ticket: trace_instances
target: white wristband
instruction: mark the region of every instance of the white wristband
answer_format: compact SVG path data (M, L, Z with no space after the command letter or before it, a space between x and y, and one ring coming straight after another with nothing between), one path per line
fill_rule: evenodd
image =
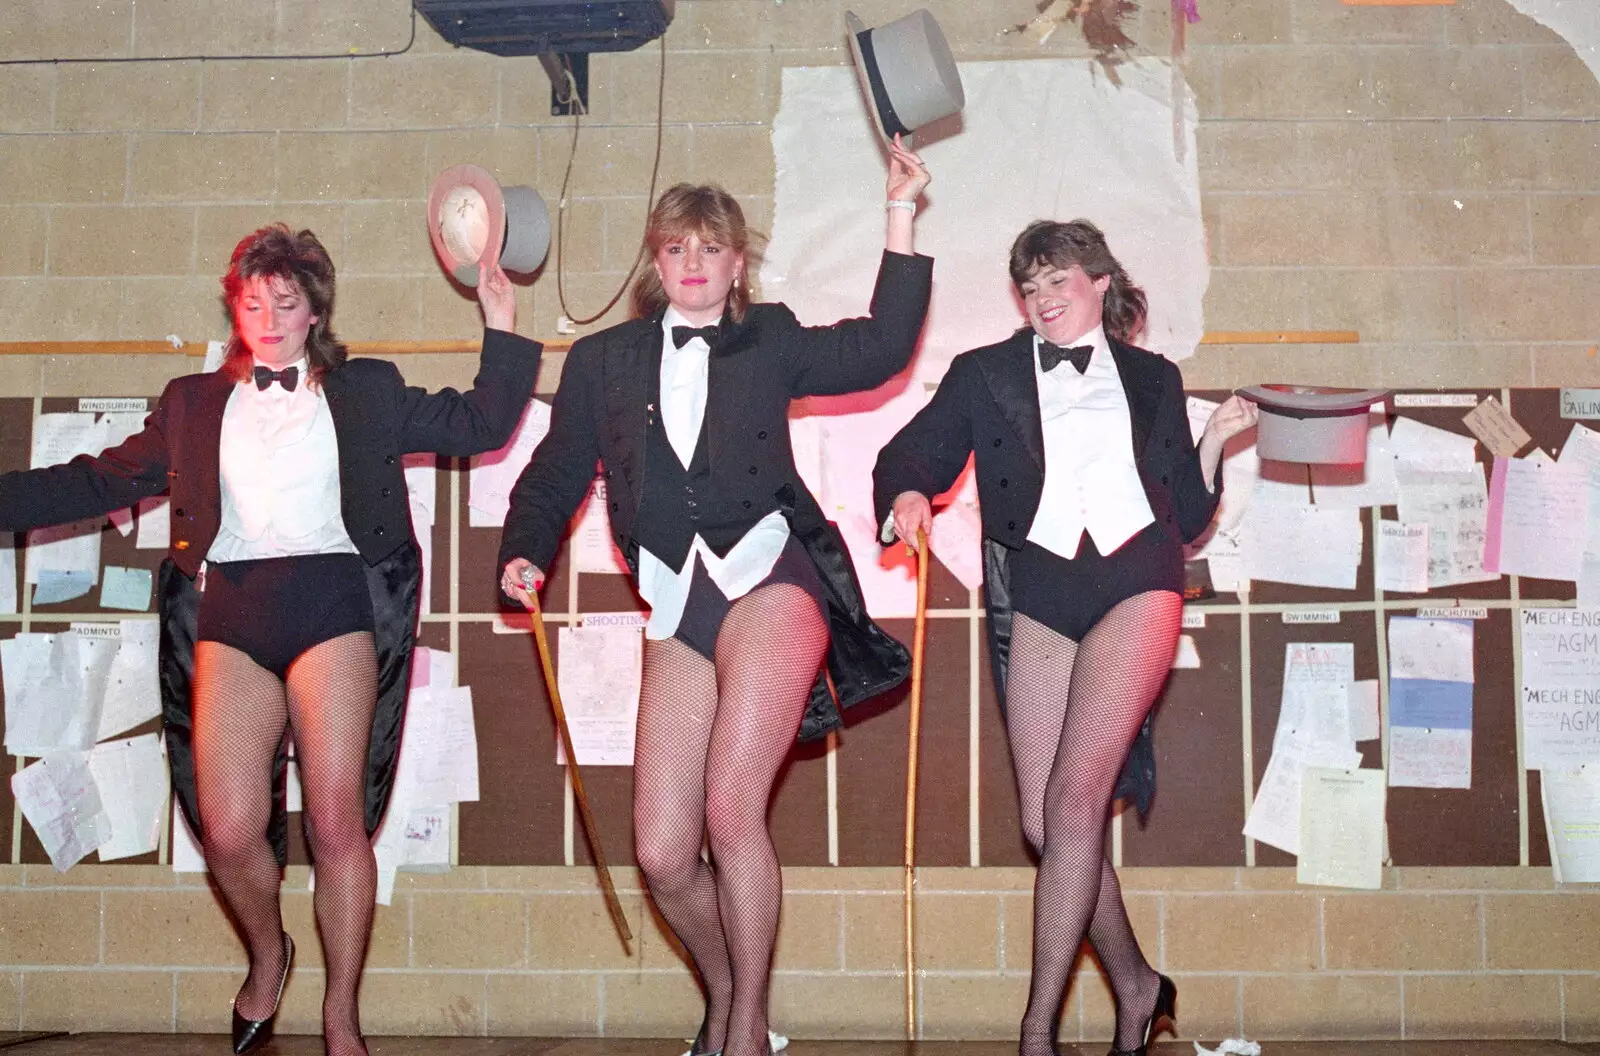
M893 199L886 200L886 208L891 209L901 209L909 211L914 216L916 212L916 201L912 201Z

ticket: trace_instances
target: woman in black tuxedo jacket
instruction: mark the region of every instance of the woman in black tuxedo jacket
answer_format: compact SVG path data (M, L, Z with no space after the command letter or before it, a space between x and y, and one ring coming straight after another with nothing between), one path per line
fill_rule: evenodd
M291 731L304 788L306 830L316 869L315 911L325 959L324 1035L330 1056L364 1055L356 996L370 933L376 874L369 838L383 818L397 759L421 579L400 455L417 450L463 456L494 449L508 439L533 389L541 346L515 335L513 290L500 269L482 275L478 289L486 324L479 374L468 393L407 387L393 364L377 359L348 360L331 327L335 268L313 233L273 224L240 241L222 285L234 328L220 370L172 380L139 434L98 456L0 477L0 530L17 531L103 514L170 489L171 548L160 572L160 676L167 743L175 791L248 950L250 971L234 1002L233 1044L242 1053L267 1040L293 957L293 943L282 928L278 894L286 848L283 803L286 731Z
M1206 530L1219 499L1218 466L1224 441L1254 423L1254 406L1233 397L1213 415L1196 450L1188 426L1181 377L1171 362L1128 344L1144 326L1145 302L1092 223L1034 222L1014 241L1009 270L1030 324L1005 342L956 356L932 401L881 451L875 471L875 497L884 531L912 541L931 525L930 497L950 488L974 452L983 523L986 603L995 671L1018 781L1025 835L1040 857L1035 896L1033 975L1019 1049L1021 1056L1051 1055L1071 965L1086 931L1112 984L1119 1009L1114 1053L1144 1053L1154 1025L1173 1014L1174 987L1147 964L1129 925L1114 871L1104 849L1105 822L1113 795L1130 794L1144 810L1153 789L1153 753L1118 784L1117 777L1169 671L1181 621L1182 545Z
M918 158L895 144L889 159L887 241L869 317L804 328L783 304L750 304L745 272L746 228L738 203L718 187L675 185L655 205L646 237L654 262L634 291L638 317L574 344L553 403L551 429L513 489L500 555L502 591L525 604L565 534L567 522L602 463L613 534L650 609L635 753L634 816L637 856L656 905L692 957L706 991L707 1009L691 1053L754 1056L768 1052L766 992L783 887L765 818L773 785L795 735L818 736L839 723L837 706L819 669L825 656L840 705L848 706L899 684L910 667L904 648L869 621L844 544L800 479L790 450L787 411L796 397L871 389L906 367L917 343L930 292L932 260L913 254L913 203L929 178ZM707 839L713 862L700 858Z

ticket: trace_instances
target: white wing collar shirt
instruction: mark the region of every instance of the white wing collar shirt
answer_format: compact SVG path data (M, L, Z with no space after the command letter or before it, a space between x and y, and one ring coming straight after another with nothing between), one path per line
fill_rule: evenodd
M753 527L720 559L697 533L681 569L673 569L641 545L639 556L638 592L652 608L645 637L658 640L671 637L677 630L689 592L697 557L717 587L731 600L744 596L770 574L790 534L788 523L779 511L771 512ZM671 338L672 327L692 325L670 306L662 320L662 353L660 375L662 424L675 454L685 469L690 465L702 428L707 400L710 348L704 339L696 335L678 349Z
M234 386L224 410L219 451L221 514L219 530L207 554L208 561L221 562L328 553L358 553L343 524L336 429L322 388L308 383L306 359L294 363L299 382L291 392L275 380L262 389L250 378Z
M1155 519L1134 460L1130 414L1125 391L1102 327L1098 326L1070 344L1091 344L1094 350L1086 369L1081 375L1070 362L1060 362L1049 372L1042 368L1037 334L1034 339L1033 367L1038 388L1045 461L1043 494L1026 539L1068 559L1076 557L1084 531L1102 555L1110 553Z

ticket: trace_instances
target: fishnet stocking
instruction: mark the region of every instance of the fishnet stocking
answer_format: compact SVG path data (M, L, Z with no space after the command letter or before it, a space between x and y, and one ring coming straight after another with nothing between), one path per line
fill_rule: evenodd
M659 910L694 959L707 991L707 1014L695 1047L697 1052L723 1051L726 1056L762 1056L766 1053L768 981L782 894L781 872L765 821L772 789L793 740L827 642L827 628L808 592L787 583L760 588L735 602L719 633L714 666L677 640L647 642L635 763L635 827L638 859ZM702 836L710 843L711 866L700 857Z
M679 639L646 640L635 748L634 823L637 861L646 878L653 901L694 962L706 994L706 1012L693 1051L707 1054L723 1046L734 981L717 902L716 882L710 865L700 856L705 837L705 760L717 709L715 666Z
M376 884L376 866L365 824L365 778L377 686L377 665L372 634L362 630L324 641L302 653L289 668L287 684L289 712L304 795L306 830L316 876L314 907L326 968L323 1021L328 1056L366 1056L359 1025L358 989L371 930Z
M329 1056L363 1056L355 997L370 928L376 876L364 818L365 765L376 691L376 663L371 633L361 631L320 643L303 653L290 668L287 686L241 651L212 641L196 642L193 715L196 784L207 864L247 946L251 968L235 1004L245 1018L263 1019L272 1014L283 969L282 921L279 904L281 872L265 836L272 805L272 762L288 728L293 727L305 799L306 828L317 870L316 913L327 968L323 1023Z
M273 764L288 725L284 684L241 651L213 641L197 641L192 694L192 737L197 798L206 863L246 946L250 970L235 1000L236 1010L247 1019L262 1020L273 1013L283 966L282 923L278 898L282 873L265 835L272 807Z
M1035 888L1033 969L1029 1002L1021 1027L1020 1056L1050 1056L1071 968L1086 931L1118 999L1117 1049L1133 1049L1143 1041L1142 1027L1156 1001L1158 978L1143 957L1126 916L1117 879L1104 848L1104 832L1111 796L1128 749L1166 679L1180 624L1181 599L1173 592L1151 591L1120 602L1077 643L1024 615L1016 615L1007 685L1007 724L1018 780L1025 835L1041 857Z

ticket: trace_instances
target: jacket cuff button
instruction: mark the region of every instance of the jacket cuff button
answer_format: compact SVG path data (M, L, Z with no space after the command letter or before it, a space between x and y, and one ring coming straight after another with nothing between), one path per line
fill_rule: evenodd
M372 535L381 537L385 534L385 530L383 526L379 525L374 527L372 531Z

